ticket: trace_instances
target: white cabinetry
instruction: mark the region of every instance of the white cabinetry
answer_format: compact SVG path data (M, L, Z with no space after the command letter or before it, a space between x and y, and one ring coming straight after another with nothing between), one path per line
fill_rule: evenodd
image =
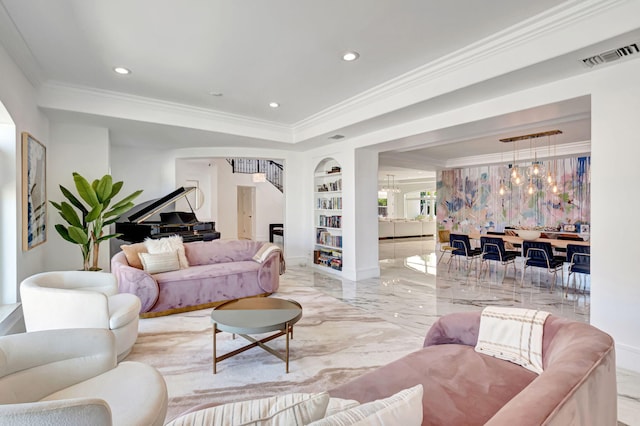
M340 164L329 158L322 161L316 168L314 174L314 229L315 235L313 263L321 267L328 268L333 271L342 271L342 176Z

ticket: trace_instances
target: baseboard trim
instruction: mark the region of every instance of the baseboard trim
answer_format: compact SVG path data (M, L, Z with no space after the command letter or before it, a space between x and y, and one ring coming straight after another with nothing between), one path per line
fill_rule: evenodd
M640 348L635 347L628 345L620 343L616 343L616 364L617 368L621 368L632 371L640 373Z
M290 257L285 255L285 260L287 264L287 265L306 266L313 263L306 257L302 256L300 256Z
M375 266L377 267L366 268L354 270L355 269L343 269L343 277L350 280L355 281L371 278L380 277L380 270L379 266Z

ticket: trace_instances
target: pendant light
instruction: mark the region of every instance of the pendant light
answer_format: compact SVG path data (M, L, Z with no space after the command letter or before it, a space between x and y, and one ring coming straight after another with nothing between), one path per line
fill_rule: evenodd
M537 160L537 150L532 148L532 138L530 138L530 158L533 151L533 156L534 160L527 170L527 175L535 179L539 179L543 177L545 169L543 164Z
M504 196L507 190L507 189L504 183L504 179L501 179L500 182L499 191L498 189L499 195Z
M395 186L395 176L393 175L387 174L387 186L380 189L382 192L393 193L399 193L400 189ZM393 181L392 185L390 182L390 176Z
M498 192L500 196L504 196L507 192L507 188L505 184L504 175L503 173L500 173L500 183L499 187ZM503 156L504 152L501 148L501 154L500 163L501 165L504 163Z
M262 160L257 160L257 172L252 174L252 181L255 183L262 183L266 182L266 175L265 173L260 171L260 161Z
M517 164L517 139L514 143L514 154L513 158L514 158L510 173L512 185L513 184L517 186L521 186L524 182L524 179L521 173L520 169Z

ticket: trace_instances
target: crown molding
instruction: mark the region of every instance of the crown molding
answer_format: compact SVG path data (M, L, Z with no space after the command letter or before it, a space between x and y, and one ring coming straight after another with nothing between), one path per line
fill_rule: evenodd
M31 50L25 41L8 12L5 5L0 0L0 44L20 69L33 87L39 87L43 82L42 70L33 55Z
M38 94L38 103L40 107L113 117L129 120L136 120L160 124L192 128L202 130L228 133L236 135L287 143L293 143L293 133L291 127L273 122L173 102L122 93L55 82L50 81L40 87Z
M495 164L509 164L514 162L509 159L505 160L503 152L483 155L456 158L447 161L445 168L449 169L456 168L474 167ZM553 147L554 154L551 158L558 158L573 156L581 154L590 154L591 150L591 141L585 141L563 144ZM529 148L516 151L517 163L530 161L534 159ZM551 157L544 155L538 155L538 160L545 160Z
M437 96L442 93L425 93L425 87L439 78L446 77L463 69L479 64L499 55L504 55L506 50L517 49L526 43L550 37L564 29L579 24L585 20L620 6L633 2L629 0L571 0L564 3L431 62L361 93L342 102L334 105L294 124L293 128L296 141L300 141L361 121ZM457 82L458 87L449 89L449 91L461 88L470 83ZM513 58L523 58L522 52L514 51ZM478 73L479 81L493 77ZM510 64L513 69L534 64L532 63L515 66ZM330 122L337 123L332 126L326 126ZM484 73L491 72L483 68ZM585 46L574 46L575 49Z

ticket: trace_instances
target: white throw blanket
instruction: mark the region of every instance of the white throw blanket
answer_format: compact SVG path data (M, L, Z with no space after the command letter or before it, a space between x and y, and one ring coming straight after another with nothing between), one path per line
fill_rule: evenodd
M253 256L253 260L259 263L264 262L269 255L274 251L281 251L280 247L274 244L270 243L264 243L255 255Z
M478 339L475 351L518 364L538 374L542 373L542 345L544 324L550 312L518 308L498 307L487 307L482 311Z

